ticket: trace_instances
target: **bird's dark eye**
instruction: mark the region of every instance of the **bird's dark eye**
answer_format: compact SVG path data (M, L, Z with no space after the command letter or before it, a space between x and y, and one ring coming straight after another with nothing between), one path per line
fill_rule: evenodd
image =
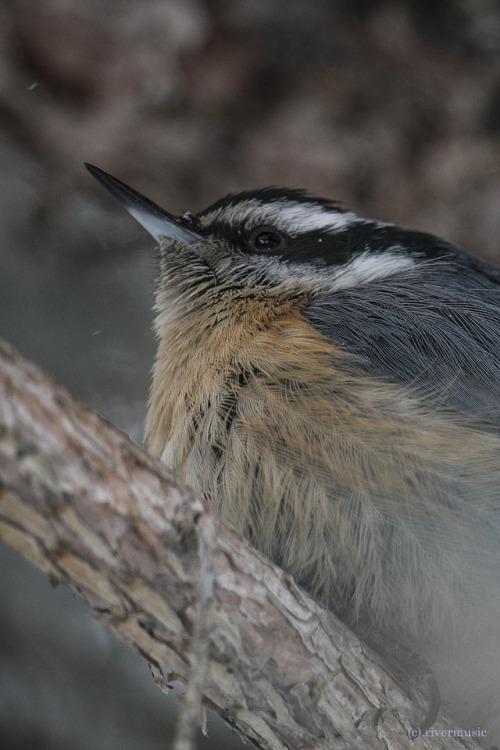
M280 250L285 246L286 242L285 236L273 227L262 226L253 230L249 238L249 244L252 249L258 252L266 253L267 252L275 252Z

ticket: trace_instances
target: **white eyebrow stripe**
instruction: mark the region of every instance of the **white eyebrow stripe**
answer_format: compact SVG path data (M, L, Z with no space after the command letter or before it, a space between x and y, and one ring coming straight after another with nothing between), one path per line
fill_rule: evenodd
M350 211L340 212L324 207L313 202L292 202L288 200L276 201L267 203L254 199L249 199L232 206L205 214L200 219L202 226L206 226L215 221L223 221L234 226L245 223L248 219L252 220L252 226L269 223L278 229L292 235L299 233L317 230L323 230L333 232L341 231L353 225L368 222Z
M335 290L352 288L368 282L383 278L414 268L417 264L415 259L399 251L399 248L395 247L378 254L366 252L353 258L347 265L339 267L332 281L331 288Z

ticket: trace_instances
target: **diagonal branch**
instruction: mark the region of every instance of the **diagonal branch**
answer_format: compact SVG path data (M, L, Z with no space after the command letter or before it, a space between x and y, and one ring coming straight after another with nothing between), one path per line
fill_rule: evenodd
M157 676L166 667L170 679L188 680L193 632L195 628L200 576L213 566L213 581L203 594L210 602L212 625L197 628L209 640L202 700L256 747L265 750L338 750L345 748L415 748L408 736L416 708L364 645L330 613L323 610L282 571L258 554L251 546L211 512L201 496L180 484L162 465L142 451L121 432L79 402L8 345L0 343L0 534L17 550L85 599L118 639L147 659ZM435 734L451 725L438 723L418 744L424 748L475 748L474 743Z

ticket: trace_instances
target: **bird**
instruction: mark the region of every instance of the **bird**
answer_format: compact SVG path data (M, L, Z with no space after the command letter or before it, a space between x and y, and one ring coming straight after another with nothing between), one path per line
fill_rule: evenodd
M433 235L385 222L362 218L339 202L313 196L304 190L270 187L230 194L200 212L174 216L121 181L94 166L86 165L93 177L149 232L159 246L159 274L155 300L157 348L146 425L149 451L205 497L231 525L369 643L394 644L395 653L417 654L430 668L444 706L460 727L480 729L486 746L500 743L500 269Z

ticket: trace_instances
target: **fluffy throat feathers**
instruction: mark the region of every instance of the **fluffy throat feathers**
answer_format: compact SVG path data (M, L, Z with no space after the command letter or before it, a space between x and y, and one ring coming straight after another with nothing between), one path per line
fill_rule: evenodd
M270 294L268 290L251 290L238 288L210 292L192 305L182 305L164 290L159 292L156 306L159 312L155 325L159 342L153 377L146 428L150 452L178 470L177 460L167 460L164 447L171 442L179 424L185 424L187 415L198 411L201 417L205 405L217 397L224 380L257 369L273 368L272 363L303 357L305 348L324 356L332 354L332 348L309 325L300 313L311 298L306 294L293 293ZM180 457L189 446L177 444L171 448Z

